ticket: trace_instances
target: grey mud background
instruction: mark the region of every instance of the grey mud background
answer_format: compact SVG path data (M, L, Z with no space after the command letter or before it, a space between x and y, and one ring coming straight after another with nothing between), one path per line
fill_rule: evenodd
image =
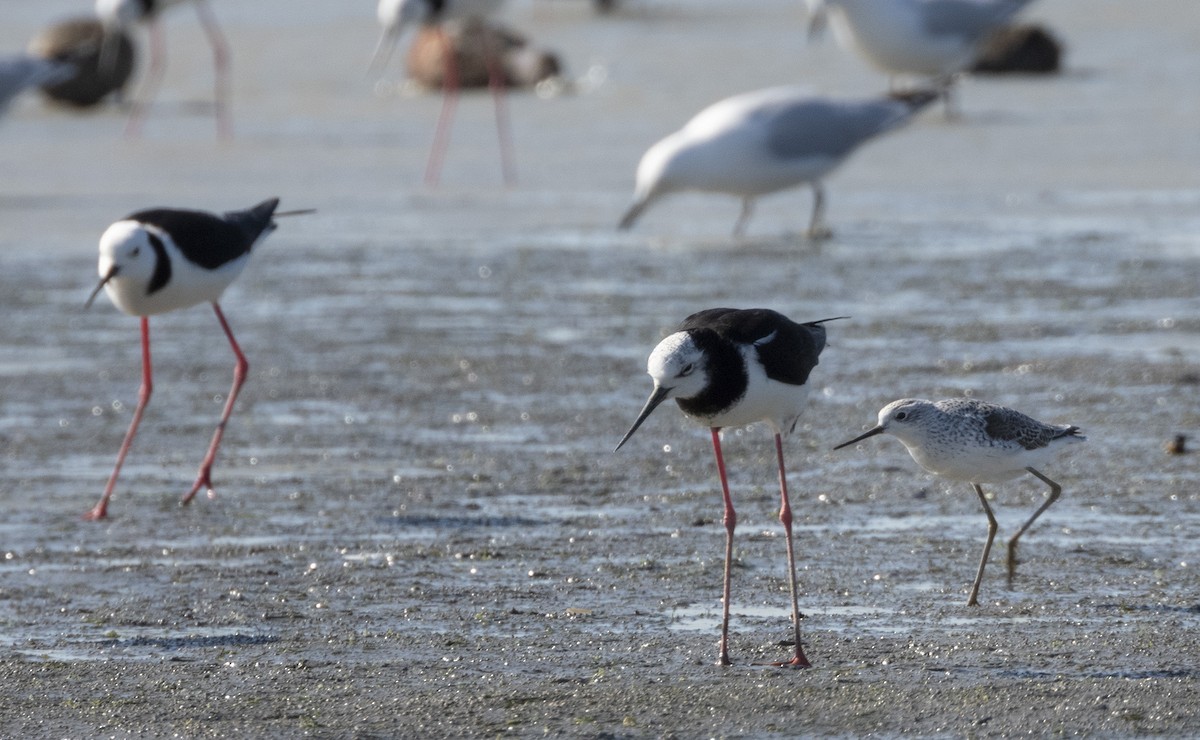
M123 141L121 112L71 116L26 99L0 124L0 503L0 734L8 737L521 735L668 736L1194 734L1200 729L1200 492L1196 455L1167 456L1164 441L1200 431L1200 135L1200 6L1190 0L1040 0L1026 17L1048 24L1068 44L1067 69L1061 77L970 80L960 91L966 120L948 125L937 110L863 150L828 182L833 240L815 247L799 237L810 203L803 190L766 199L741 244L727 238L739 205L722 197L681 196L657 206L632 234L615 232L641 151L713 99L797 79L834 93L874 94L885 81L832 43L806 44L801 2L633 1L618 15L597 19L583 1L515 2L507 21L563 55L576 90L547 100L526 92L511 98L520 182L502 188L488 96L462 101L441 188L420 185L438 97L377 93L363 74L376 34L372 1L214 2L235 50L235 142L217 145L206 109L211 78L205 41L188 8L167 15L171 72L141 141ZM714 667L723 539L717 483L706 434L664 406L619 454L610 453L650 390L643 359L665 330L694 309L723 305L774 307L802 320L837 315L805 420L787 445L798 524L807 672L754 666L788 655L787 595L770 437L762 426L728 434L726 448L741 519L733 597L733 668ZM147 205L237 208L271 195L320 213L284 222L222 302L252 365L216 471L219 497L180 509L229 383L232 360L211 312L202 307L153 320L157 388L107 521L80 521L101 490L137 396L137 323L102 301L85 313L99 232L112 220ZM1008 591L999 558L988 571L979 609L963 607L986 526L969 487L932 480L890 438L832 453L893 398L966 393L1084 428L1091 439L1046 470L1066 491L1024 543L1019 581ZM4 0L0 48L15 51L46 22L90 8L84 0ZM1044 488L1029 478L994 488L1003 538L1038 504Z

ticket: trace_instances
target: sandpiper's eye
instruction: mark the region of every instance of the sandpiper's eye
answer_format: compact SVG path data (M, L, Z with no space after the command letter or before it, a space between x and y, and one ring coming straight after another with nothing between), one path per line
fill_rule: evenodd
M140 253L140 247L134 247L131 252L131 256L133 257L137 257Z
M901 411L894 416L895 420L900 421L905 420L908 416L908 412Z

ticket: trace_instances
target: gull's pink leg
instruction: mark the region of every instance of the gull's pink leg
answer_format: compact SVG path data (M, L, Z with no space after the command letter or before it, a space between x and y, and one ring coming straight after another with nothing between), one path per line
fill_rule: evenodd
M459 70L454 48L443 28L438 27L437 32L442 44L445 57L445 66L443 82L443 103L437 124L434 141L432 145L425 173L425 184L431 186L437 186L442 163L449 139L449 128L454 115L460 88Z
M195 4L199 18L211 45L213 53L215 81L214 91L215 97L214 103L219 138L230 139L233 135L232 121L229 101L231 91L230 60L231 56L228 45L212 11L206 0L196 0Z
M731 572L734 532L736 525L736 515L732 502L727 481L726 471L721 450L719 428L713 427L711 431L715 457L722 488L724 503L724 514L723 521L726 531L726 547L724 563L722 628L719 649L718 665L727 666L732 664L728 652L728 630L730 615L731 583Z
M516 172L507 102L507 83L498 53L492 53L492 49L484 48L484 57L488 66L489 88L493 97L501 157L502 175L505 185L514 185L516 181ZM483 44L491 46L491 38L485 34Z
M781 434L775 433L775 441L777 454L781 495L781 507L779 517L785 529L790 585L794 631L795 649L793 658L787 662L772 664L777 666L804 667L812 667L810 663L803 653L801 641L800 618L798 603L798 592L793 541L793 521L786 481L786 477Z
M135 138L139 136L149 107L157 93L165 72L165 38L159 20L155 17L149 21L149 44L150 50L147 77L138 98L134 101L131 113L126 126L125 133L126 137Z
M117 457L113 471L101 498L93 508L83 515L83 519L95 521L107 518L107 507L117 481L119 473L141 420L143 413L152 393L152 373L148 317L141 317L141 332L143 377L134 414Z
M214 433L210 446L201 465L198 476L192 488L181 500L182 505L187 505L201 488L206 488L210 497L215 495L211 481L211 471L224 430L248 371L248 362L240 349L218 304L213 302L213 308L236 356L236 362L232 387L226 400L222 415Z

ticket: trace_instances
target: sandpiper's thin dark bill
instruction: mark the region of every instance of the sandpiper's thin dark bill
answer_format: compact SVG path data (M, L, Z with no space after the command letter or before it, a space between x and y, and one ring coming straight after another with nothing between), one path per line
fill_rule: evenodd
M885 432L883 427L876 426L859 436L835 446L833 449L837 450L862 441L869 438Z

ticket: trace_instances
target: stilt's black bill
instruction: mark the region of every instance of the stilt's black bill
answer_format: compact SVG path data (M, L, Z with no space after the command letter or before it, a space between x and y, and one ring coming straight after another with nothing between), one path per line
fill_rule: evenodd
M647 401L636 420L628 431L614 449L614 453L621 448L625 443L635 432L656 407L666 399L670 389L660 387L656 387Z
M859 436L841 444L840 444L833 448L835 450L851 445L884 432L886 430L881 426L877 426Z
M108 282L110 280L118 274L119 266L113 265L106 275L102 278L85 303L85 310L91 306L95 298Z

